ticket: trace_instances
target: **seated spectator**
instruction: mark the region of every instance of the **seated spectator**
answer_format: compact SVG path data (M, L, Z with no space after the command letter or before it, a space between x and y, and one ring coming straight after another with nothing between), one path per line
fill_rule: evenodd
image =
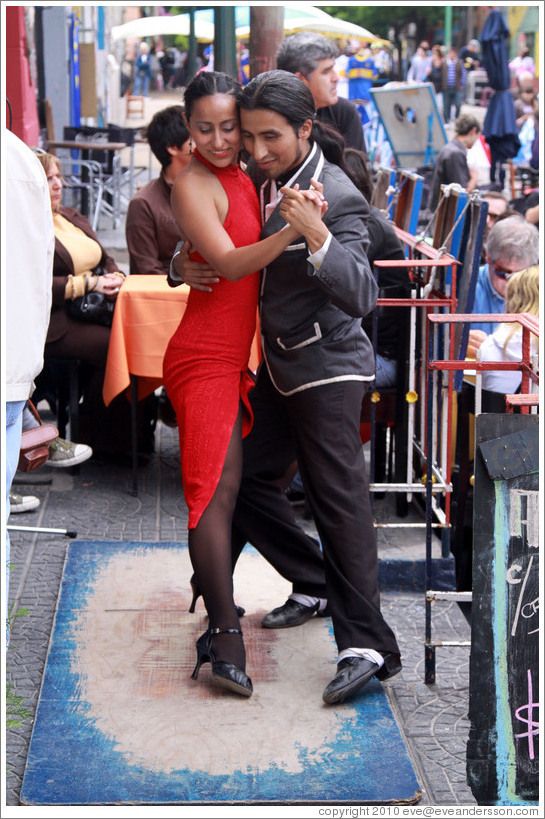
M177 175L191 158L189 134L183 119L183 106L175 105L163 109L155 114L146 130L146 137L153 153L161 165L161 171L159 177L151 181L134 194L128 206L125 231L130 260L130 274L167 274L170 261L177 243L181 238L180 230L172 212L170 198L172 186Z
M396 308L385 308L377 327L377 342L375 383L377 387L395 386L397 377L397 363L399 343L396 315ZM370 243L367 255L372 269L376 260L405 260L403 245L397 235L393 226L378 208L370 206L368 225ZM365 154L355 149L345 149L344 156L346 171L368 202L372 200L373 182ZM378 268L378 277L377 282L380 289L399 286L406 286L408 291L410 281L407 269L402 267ZM367 336L372 340L372 313L363 319L362 324Z
M482 199L487 202L488 206L486 221L481 253L481 264L486 264L486 242L490 230L499 218L505 218L505 215L516 215L516 210L512 209L507 199L504 194L498 191L491 190L481 194Z
M82 463L92 457L93 451L89 446L68 441L59 436L50 443L49 450L49 457L44 466L58 468L69 468ZM22 495L9 491L10 513L16 514L37 509L40 505L40 499L35 496ZM23 432L40 426L40 417L35 415L36 410L28 400L23 408L22 427Z
M87 218L77 210L61 206L62 184L60 161L57 157L46 153L38 153L38 158L44 168L49 186L55 238L55 248L53 264L52 306L44 354L45 365L52 359L70 359L81 361L80 382L83 393L83 401L80 408L80 440L99 452L130 452L130 405L123 395L117 405L106 408L101 397L110 336L110 327L92 323L81 322L71 316L67 308L69 302L90 292L102 293L114 302L124 282L125 275L100 243ZM47 376L45 369L42 378Z
M480 123L474 115L464 114L455 119L455 137L443 147L437 156L432 177L430 207L433 212L436 208L440 199L441 185L458 184L470 194L475 188L478 180L478 175L475 169L469 167L467 159L467 152L475 143L479 136L481 129Z
M490 230L486 246L487 263L479 269L473 309L473 314L496 314L505 312L505 297L507 282L512 274L537 264L539 260L539 234L536 228L518 214L504 219L498 219L496 223ZM476 351L487 336L497 328L497 323L474 321L471 325L469 336L468 357L475 357Z
M523 207L523 212L524 218L538 229L539 229L539 189L529 194Z
M506 313L528 313L539 317L539 267L535 265L511 275L507 282L506 293ZM486 338L477 351L477 359L483 361L522 361L522 328L517 323L502 323ZM512 394L517 392L521 386L522 375L520 371L498 371L491 370L482 372L482 389L504 394ZM538 353L538 339L531 334L532 352Z
M93 452L91 447L85 444L80 444L65 440L59 436L52 441L49 447L49 456L45 465L49 467L60 468L69 468L80 464L92 457ZM40 417L36 415L33 405L27 401L23 413L22 426L23 432L35 428L39 427L41 422Z
M488 210L486 220L485 242L491 228L495 223L500 215L506 212L509 208L509 202L503 193L496 191L488 191L482 194L481 198L488 203Z
M191 158L189 133L183 117L184 109L179 104L162 109L155 114L146 130L146 137L153 153L161 165L161 174L142 188L132 197L128 207L125 227L127 246L129 253L131 274L168 274L170 262L177 244L182 238L178 224L173 214L171 204L171 190L178 173L187 165ZM158 404L159 418L170 427L176 426L175 413L163 386Z

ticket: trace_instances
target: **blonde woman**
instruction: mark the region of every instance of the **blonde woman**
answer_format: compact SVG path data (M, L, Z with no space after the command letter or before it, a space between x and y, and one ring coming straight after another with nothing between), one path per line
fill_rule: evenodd
M510 276L507 283L506 296L506 313L528 313L539 317L539 267L534 265ZM494 332L486 338L477 353L477 358L482 361L520 361L522 357L522 329L519 323L501 323ZM522 378L521 371L499 371L489 370L482 373L482 388L490 391L505 394L515 393L520 386ZM538 352L538 339L531 335L532 352Z

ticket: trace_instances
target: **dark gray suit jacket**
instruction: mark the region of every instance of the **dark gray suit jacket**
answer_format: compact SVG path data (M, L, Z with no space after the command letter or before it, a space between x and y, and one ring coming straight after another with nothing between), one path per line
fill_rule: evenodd
M318 145L314 144L305 163L287 183L291 188L297 181L301 189L309 189L311 177L323 182L328 209L323 219L333 237L318 271L308 262L309 250L303 238L289 247L263 271L260 301L260 311L264 358L274 384L281 394L289 395L304 389L342 380L370 381L374 376L375 366L372 345L362 328L361 319L375 307L377 295L377 286L366 255L369 243L367 224L369 207L365 199L342 171L325 160ZM262 238L276 232L285 225L277 207L262 230Z

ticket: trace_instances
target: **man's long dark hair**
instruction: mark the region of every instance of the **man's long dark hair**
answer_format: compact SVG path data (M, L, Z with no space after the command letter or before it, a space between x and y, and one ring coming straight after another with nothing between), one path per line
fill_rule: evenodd
M343 137L335 130L317 119L312 93L299 77L289 72L281 70L272 70L261 74L252 79L249 84L238 92L237 99L240 108L246 110L264 109L274 111L285 118L297 135L304 122L310 119L312 121L311 142L316 142L322 150L327 160L345 170L343 155L345 144Z

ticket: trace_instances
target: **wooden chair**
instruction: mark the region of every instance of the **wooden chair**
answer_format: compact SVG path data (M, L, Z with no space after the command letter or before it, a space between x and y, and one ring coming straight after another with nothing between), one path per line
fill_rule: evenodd
M143 119L145 116L145 101L143 96L131 95L127 95L126 100L126 118L136 118Z

